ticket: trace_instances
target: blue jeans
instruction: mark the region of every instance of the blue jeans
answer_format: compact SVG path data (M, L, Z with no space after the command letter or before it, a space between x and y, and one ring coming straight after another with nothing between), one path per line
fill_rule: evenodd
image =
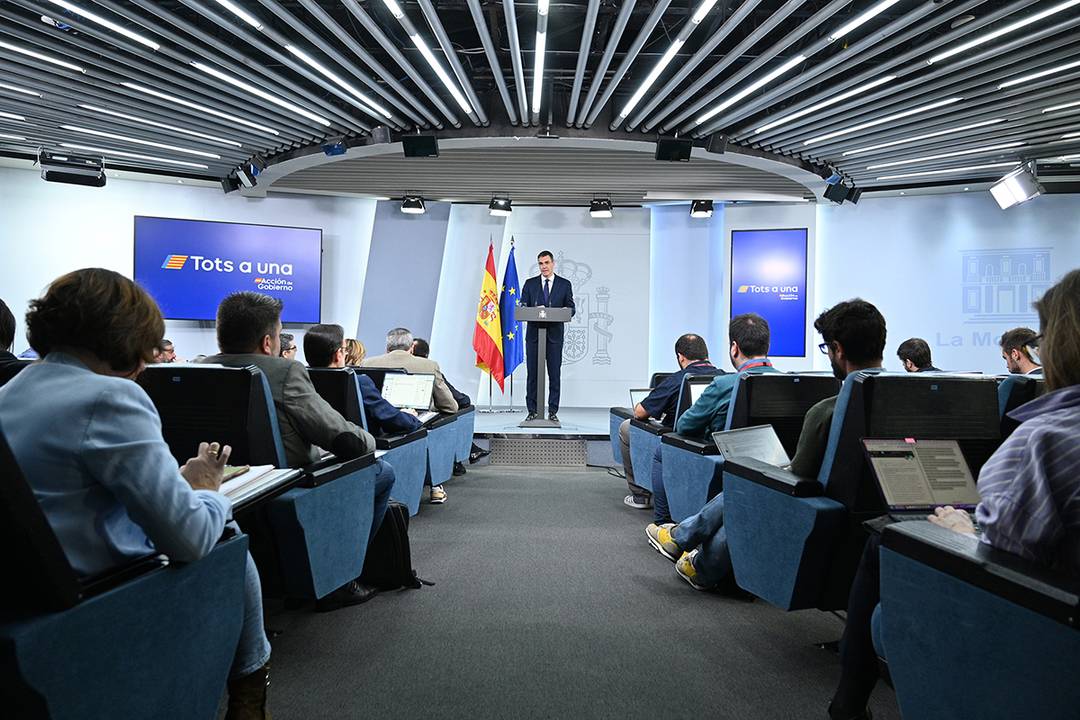
M693 563L698 576L697 580L700 584L708 586L716 585L730 575L732 571L730 556L726 542L726 534L723 522L724 501L722 492L714 497L699 513L684 520L673 529L672 534L675 541L682 550L700 549Z
M246 555L245 574L244 618L240 637L229 678L238 678L250 674L267 663L271 652L270 645L265 633L260 577L250 553Z
M370 544L383 521L390 499L390 493L395 481L395 474L391 465L381 460L375 462L376 472L374 490L374 501L373 516L369 539Z
M663 478L663 472L661 446L657 446L653 458L651 472L652 497L654 513L654 523L659 524L670 523L672 519L669 510Z

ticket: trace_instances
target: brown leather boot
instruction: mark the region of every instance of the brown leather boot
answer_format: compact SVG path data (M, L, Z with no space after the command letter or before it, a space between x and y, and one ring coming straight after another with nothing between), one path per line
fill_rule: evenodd
M228 681L228 704L225 720L272 720L267 707L267 690L269 683L269 663L249 674L235 679Z

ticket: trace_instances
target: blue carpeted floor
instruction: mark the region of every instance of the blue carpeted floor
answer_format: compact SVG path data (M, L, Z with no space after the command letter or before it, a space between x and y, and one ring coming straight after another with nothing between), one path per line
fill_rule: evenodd
M836 657L813 644L838 638L843 628L837 617L813 611L786 614L767 605L696 592L675 575L673 564L649 548L642 532L650 514L622 506L625 483L601 470L537 472L487 466L448 483L449 502L441 506L424 505L411 528L414 565L437 586L382 595L367 604L327 614L275 611L268 622L284 632L273 641L271 708L276 718L770 718L783 719L822 718L839 672ZM892 692L882 684L872 704L877 720L900 718Z

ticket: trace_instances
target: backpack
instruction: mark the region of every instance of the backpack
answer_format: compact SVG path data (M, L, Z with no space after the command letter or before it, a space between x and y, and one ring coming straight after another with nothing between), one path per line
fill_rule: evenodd
M388 505L383 521L368 547L362 572L359 579L361 583L382 590L395 590L403 587L414 589L435 584L421 579L412 567L410 546L408 534L409 516L408 509L405 505L392 500Z

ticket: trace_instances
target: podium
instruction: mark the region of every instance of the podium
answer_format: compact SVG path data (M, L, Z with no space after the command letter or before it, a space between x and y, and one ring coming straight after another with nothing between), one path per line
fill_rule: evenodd
M549 323L568 323L572 318L571 308L538 306L533 307L517 306L515 310L515 320L525 322L538 324L537 362L536 393L538 410L544 410L537 419L521 421L518 427L551 428L561 427L561 422L548 420L544 415L547 409L546 384L546 343Z

